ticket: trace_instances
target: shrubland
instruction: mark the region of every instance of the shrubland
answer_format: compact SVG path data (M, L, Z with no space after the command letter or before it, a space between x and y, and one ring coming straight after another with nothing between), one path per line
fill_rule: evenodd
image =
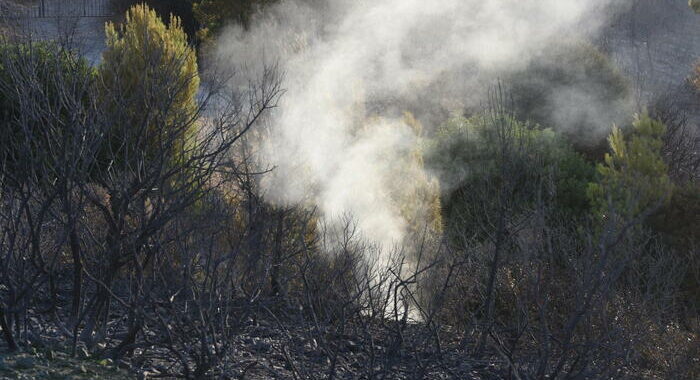
M16 375L18 358L30 355L44 364L55 351L69 362L79 358L153 376L191 378L470 378L693 378L698 372L699 299L697 147L673 108L659 105L635 116L628 108L626 82L607 59L590 45L563 46L566 68L541 60L493 88L484 107L453 116L429 132L408 112L402 119L420 138L392 168L398 173L387 194L407 222L407 239L390 247L364 237L353 215L322 216L312 203L289 204L272 200L262 182L275 169L259 159L259 138L283 95L282 74L271 64L240 89L227 86L230 73L200 69L196 52L177 15L165 22L147 5L136 5L127 10L124 24L107 26L107 46L101 63L94 68L59 44L3 39L0 43L0 294L0 328L12 368L0 369ZM603 103L619 103L620 116L580 114L575 120L556 118L548 110L573 88L583 89ZM605 155L594 154L574 136L601 126L606 123ZM193 10L196 16L213 6L216 2L203 1ZM219 19L201 19L212 30L221 27Z

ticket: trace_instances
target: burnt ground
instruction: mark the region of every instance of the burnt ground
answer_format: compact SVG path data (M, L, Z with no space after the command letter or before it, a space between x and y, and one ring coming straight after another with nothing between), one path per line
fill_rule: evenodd
M211 378L250 379L370 379L500 379L508 377L507 364L496 352L491 351L477 358L472 354L473 344L464 344L465 338L446 327L437 334L418 324L380 323L345 323L344 328L332 327L319 328L316 324L301 322L282 322L277 317L260 319L254 317L249 319L231 341L231 347L220 372L212 374ZM91 356L83 349L79 348L75 357L71 357L69 344L48 331L42 336L36 336L37 345L21 349L20 353L11 354L3 347L0 362L0 379L80 379L175 378L181 368L164 359L168 352L162 351L162 357L153 351L141 356L138 349L131 358L127 358L116 363L109 359Z

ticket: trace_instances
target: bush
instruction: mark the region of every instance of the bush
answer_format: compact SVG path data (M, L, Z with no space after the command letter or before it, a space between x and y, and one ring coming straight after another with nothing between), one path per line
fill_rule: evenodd
M604 151L604 139L613 123L622 123L630 113L630 92L628 82L606 56L594 47L586 43L568 43L554 47L552 51L533 60L526 69L511 76L508 80L511 84L516 116L522 120L528 120L563 133L577 148L592 157L600 157Z
M661 150L663 146L663 138L666 128L663 123L652 119L646 114L638 117L634 124L634 129L630 137L626 140L620 129L614 128L609 138L611 153L605 155L605 164L598 164L599 181L589 185L588 194L598 215L605 219L617 217L624 221L640 216L646 211L660 207L670 195L672 190L672 185L668 176L668 171L661 154ZM607 215L611 205L616 215Z
M30 163L25 160L30 157L48 164L47 153L53 151L50 147L55 141L62 141L71 130L69 126L79 115L75 108L81 106L70 103L76 99L82 99L87 105L90 85L95 73L85 59L74 54L53 43L36 42L26 43L0 43L0 122L3 132L0 138L0 159L3 166L23 177L29 176ZM40 99L45 96L50 97L52 105L44 105L44 111L48 113L49 108L53 114L43 117L33 109L29 109L28 99Z
M493 193L486 191L488 187L500 184L504 178L499 166L504 158L500 157L504 141L484 116L468 118L453 118L441 126L433 142L427 161L430 168L438 173L445 193L442 204L447 230L472 231L484 213L477 212L469 218L464 215L467 206L484 205L493 199ZM557 211L568 216L582 216L591 208L585 194L586 185L593 179L594 168L564 140L551 130L510 119L512 126L510 145L523 145L524 150L511 159L513 179L517 179L516 210L535 202L535 192L525 190L540 186L549 187L544 183L550 180ZM485 199L474 200L475 195Z
M682 288L683 293L682 298L689 309L697 312L700 308L700 251L696 248L700 247L700 188L697 183L690 183L675 187L669 201L650 218L648 225L655 231L660 233L669 247L673 248L678 261L683 263L687 269L683 277Z

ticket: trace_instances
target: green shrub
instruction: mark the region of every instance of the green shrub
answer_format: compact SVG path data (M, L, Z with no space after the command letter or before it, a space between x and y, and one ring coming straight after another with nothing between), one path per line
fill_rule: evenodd
M557 209L565 215L572 216L582 216L587 214L591 208L591 204L586 194L588 184L595 178L595 167L580 154L573 149L569 144L560 140L558 145L558 149L553 152L553 163L558 166L558 174L556 178L556 193L555 198Z
M484 222L471 216L465 219L465 209L478 203L481 208L491 202L499 202L492 188L502 182L501 157L503 146L498 133L482 115L469 118L453 118L440 127L432 143L427 161L430 168L438 173L444 193L443 198L443 215L448 230L475 230L476 224ZM513 127L510 144L523 146L514 157L506 157L509 173L513 173L519 182L513 194L514 211L529 207L535 202L536 187L553 190L552 198L557 212L569 216L579 216L588 212L590 206L585 189L594 176L595 169L563 139L550 129L542 129L535 125L512 120Z
M614 128L609 138L611 153L606 154L604 163L599 164L597 168L599 176L598 181L590 184L588 190L589 197L598 216L602 218L617 217L624 221L641 215L651 209L660 207L671 194L672 186L666 165L661 154L663 143L662 139L666 129L663 123L650 118L647 114L643 114L633 123L634 129L627 139L619 128ZM608 215L612 207L616 215Z

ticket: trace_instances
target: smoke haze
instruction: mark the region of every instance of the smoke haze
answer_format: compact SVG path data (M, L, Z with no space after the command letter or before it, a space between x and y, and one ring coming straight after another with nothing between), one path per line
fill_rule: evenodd
M275 170L263 180L268 199L282 203L309 203L315 205L327 221L347 213L355 217L364 236L385 246L404 241L410 224L397 200L420 191L434 181L417 158L423 135L447 116L484 103L486 90L502 75L525 68L533 57L545 55L552 44L563 39L585 39L593 37L614 11L611 0L372 0L338 0L326 1L285 1L267 10L248 31L232 26L218 38L215 53L217 60L231 67L248 67L252 73L261 62L278 62L285 74L284 87L287 91L273 117L260 154ZM596 113L580 107L606 107L571 95L577 106L561 104L561 108L587 114ZM407 121L403 111L409 111L422 123L423 128Z

